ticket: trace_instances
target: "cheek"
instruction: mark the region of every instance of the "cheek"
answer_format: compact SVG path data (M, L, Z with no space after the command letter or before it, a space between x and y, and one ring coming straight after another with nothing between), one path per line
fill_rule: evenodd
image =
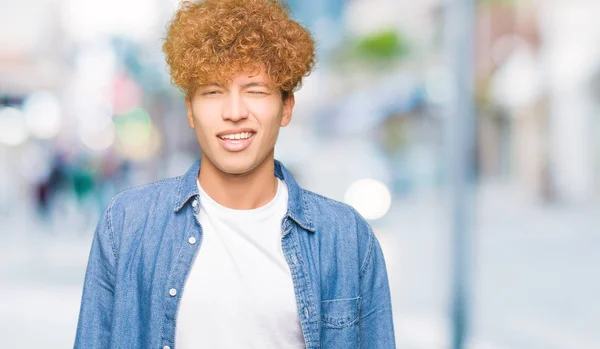
M195 124L204 128L209 127L217 121L220 114L218 114L218 108L213 104L203 103L193 107L193 113Z
M262 127L270 129L274 127L279 127L281 119L282 111L281 107L275 103L258 103L249 108L251 112L257 118Z
M196 110L193 117L194 121L194 130L196 134L198 139L203 146L205 145L206 141L210 136L214 134L215 127L211 122L210 118L206 117L207 115L202 113Z

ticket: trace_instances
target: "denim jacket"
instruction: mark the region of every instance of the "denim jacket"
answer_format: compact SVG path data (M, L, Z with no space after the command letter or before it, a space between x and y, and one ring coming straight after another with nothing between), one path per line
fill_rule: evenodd
M197 219L200 204L196 180L200 166L198 160L185 175L145 185L124 191L114 197L101 217L94 236L86 272L76 337L74 348L175 349L175 330L178 307L188 274L202 241L202 228ZM275 175L287 183L289 195L288 210L282 221L282 249L291 271L300 322L307 349L382 349L395 348L395 342L389 286L385 262L380 245L368 223L350 206L300 188L288 171L279 161L275 160Z

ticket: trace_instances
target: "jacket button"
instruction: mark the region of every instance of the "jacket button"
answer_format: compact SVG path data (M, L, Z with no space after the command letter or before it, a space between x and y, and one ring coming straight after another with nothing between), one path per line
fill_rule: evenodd
M309 319L309 312L307 307L304 307L304 313L307 319L308 317Z
M171 288L169 291L169 294L172 296L176 296L177 294L177 290L175 288Z
M164 346L163 349L171 349L170 346Z
M192 245L196 243L196 241L197 241L195 237L190 237L188 240L189 244L193 244Z
M198 204L198 203L197 199L194 199L192 203L192 207L196 208Z

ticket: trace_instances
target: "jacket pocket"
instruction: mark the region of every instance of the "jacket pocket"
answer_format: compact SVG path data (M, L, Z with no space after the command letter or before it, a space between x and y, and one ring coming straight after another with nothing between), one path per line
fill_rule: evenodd
M358 320L360 313L360 308L361 300L359 296L355 298L351 298L327 300L321 302L321 312L323 325L328 328L343 328L355 324Z

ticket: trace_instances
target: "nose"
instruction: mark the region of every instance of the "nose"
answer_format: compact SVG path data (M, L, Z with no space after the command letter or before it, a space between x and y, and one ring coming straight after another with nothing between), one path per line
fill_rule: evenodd
M248 110L243 99L239 94L235 93L231 93L225 101L225 105L223 109L223 120L229 120L235 122L242 120L248 117Z

